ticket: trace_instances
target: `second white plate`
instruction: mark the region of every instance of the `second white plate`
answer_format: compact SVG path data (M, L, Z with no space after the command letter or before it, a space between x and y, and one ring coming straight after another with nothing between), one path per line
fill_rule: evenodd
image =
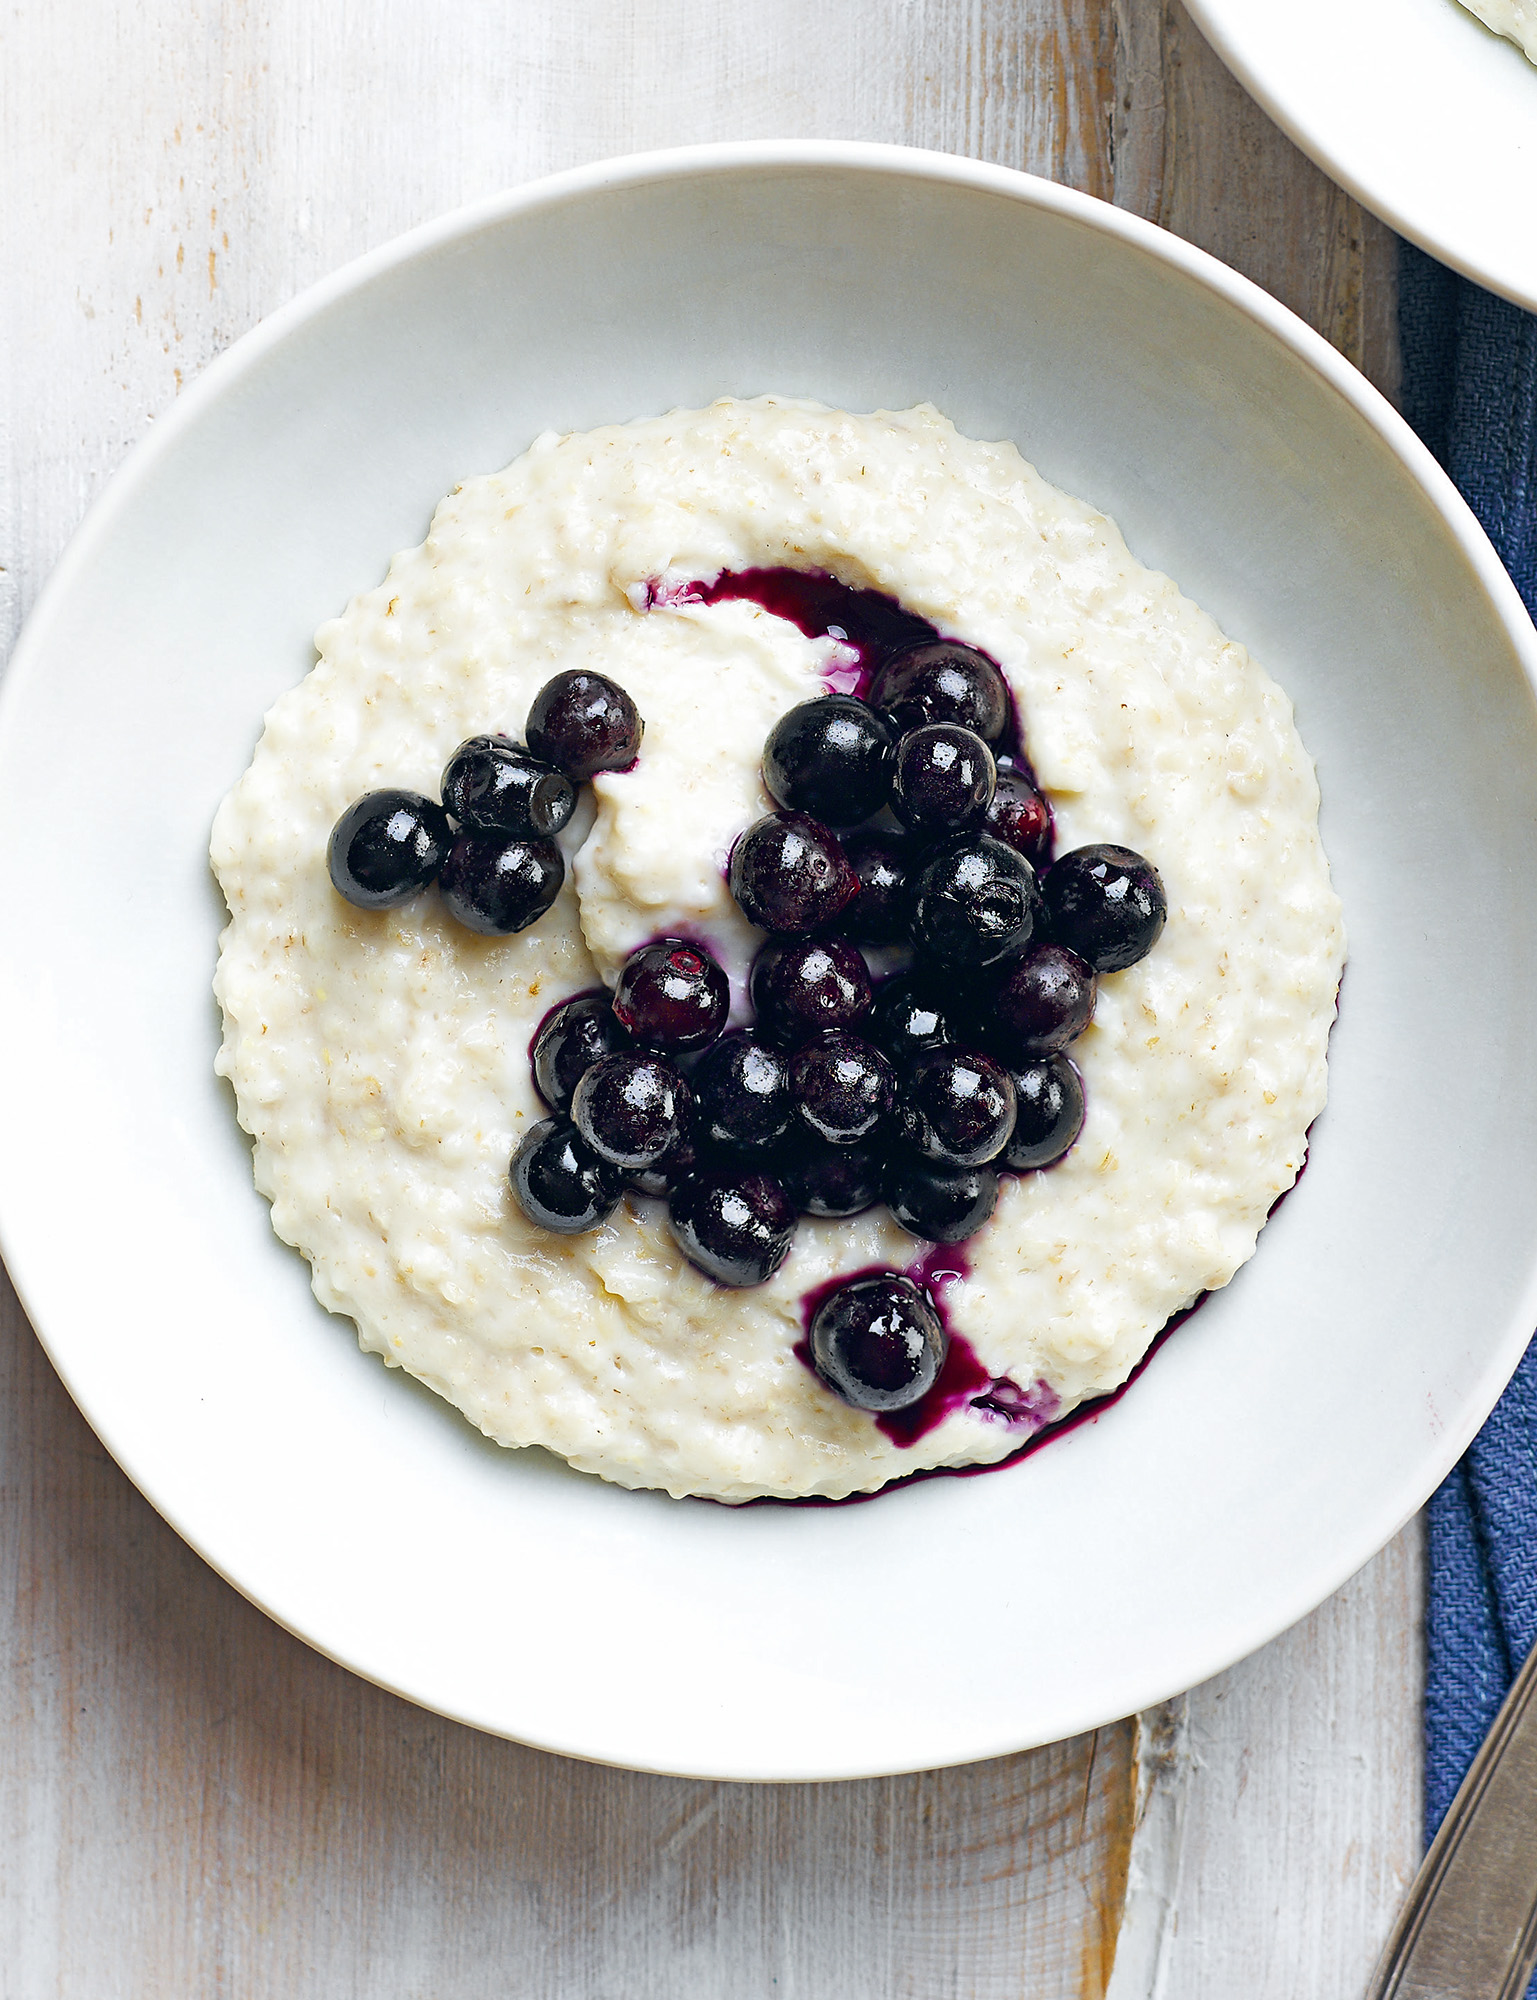
M1282 8L1267 0L1190 0L1190 11L1223 60L1305 153L1377 215L1447 264L1528 309L1537 310L1537 69L1515 45L1493 34L1455 0L1293 0Z

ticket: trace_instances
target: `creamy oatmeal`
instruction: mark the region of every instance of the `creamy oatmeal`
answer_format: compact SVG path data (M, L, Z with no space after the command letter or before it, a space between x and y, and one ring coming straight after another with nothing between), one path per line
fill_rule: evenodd
M724 1498L857 1492L923 1468L993 1461L1016 1450L1031 1424L1121 1384L1169 1316L1234 1275L1300 1164L1318 1110L1345 939L1317 828L1318 786L1283 692L1168 579L1139 565L1107 518L1046 483L1011 445L966 440L932 408L860 417L763 397L536 443L505 472L468 481L440 504L425 542L317 634L318 665L273 707L251 765L217 814L211 856L230 909L215 983L226 1023L218 1069L231 1080L276 1232L308 1257L321 1302L355 1320L363 1346L418 1376L504 1445L542 1445L610 1481ZM1150 957L1101 983L1095 1020L1072 1051L1087 1083L1085 1132L1059 1167L1005 1180L998 1208L941 1291L950 1326L1012 1395L960 1406L907 1446L837 1398L796 1358L806 1296L843 1273L910 1266L923 1250L881 1207L842 1222L803 1219L787 1263L761 1288L724 1291L682 1259L660 1204L631 1196L588 1235L550 1236L529 1224L508 1190L508 1156L543 1110L530 1081L529 1039L554 1004L615 975L630 950L666 932L707 942L730 974L737 1014L758 943L723 879L732 840L770 807L758 766L774 721L836 677L847 650L747 601L689 602L688 582L771 566L816 570L883 593L999 662L1020 709L1031 762L1056 811L1059 849L1119 841L1156 861L1169 899L1168 927ZM519 735L531 696L561 668L598 670L630 690L646 723L639 763L596 778L560 841L570 864L564 889L543 920L512 938L481 938L453 924L431 894L370 914L336 896L325 867L329 829L358 794L386 785L430 793L456 744L487 729Z
M1463 5L1494 32L1515 42L1532 61L1537 62L1537 0L1462 0Z

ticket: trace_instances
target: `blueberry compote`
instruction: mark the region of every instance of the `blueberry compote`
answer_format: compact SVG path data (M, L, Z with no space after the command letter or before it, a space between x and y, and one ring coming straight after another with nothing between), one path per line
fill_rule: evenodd
M615 1017L608 993L604 991L576 995L550 1011L541 1022L529 1049L535 1088L554 1112L568 1112L576 1088L588 1068L603 1058L629 1048L631 1038Z
M729 988L725 973L705 949L681 938L661 938L633 953L621 970L614 990L613 1007L617 1020L639 1044L657 1049L689 1051L705 1048L722 1032L729 1010Z
M611 1006L586 995L549 1020L534 1043L536 1079L558 1117L526 1142L514 1164L513 1187L530 1218L564 1232L600 1224L618 1189L665 1199L673 1238L695 1267L728 1288L764 1284L788 1258L800 1214L838 1219L881 1202L922 1247L905 1269L861 1271L807 1295L801 1357L827 1387L905 1447L963 1407L1033 1435L1057 1413L1052 1389L991 1376L965 1338L947 1325L946 1292L966 1276L965 1244L994 1214L1003 1175L1042 1171L1064 1156L1084 1122L1082 1075L1062 1051L1091 1025L1097 979L1133 964L1156 943L1166 907L1156 867L1121 847L1084 847L1053 867L1051 806L1034 782L1017 710L998 663L877 594L817 573L784 569L722 574L710 583L652 585L648 601L665 605L749 599L833 645L824 673L830 692L793 708L769 734L761 774L777 809L740 831L728 860L727 883L743 915L765 936L749 980L754 1023L727 1036L728 982L704 944L668 937L640 948L620 971ZM611 690L567 687L565 676L539 697L515 777L489 771L526 813L541 766L578 780L636 751L640 724ZM874 986L863 946L882 951L896 974Z
M904 1486L937 1478L974 1477L999 1471L1016 1464L1056 1438L1098 1420L1132 1388L1173 1333L1205 1303L1205 1292L1164 1324L1123 1383L1107 1393L1086 1400L1059 1417L1060 1400L1047 1383L1039 1382L1023 1388L1008 1377L991 1377L964 1336L947 1327L945 1359L930 1389L908 1407L875 1416L876 1425L897 1447L909 1447L955 1412L969 1408L992 1420L1008 1424L1020 1440L1007 1454L985 1463L920 1469L872 1490L835 1498L819 1495L787 1500L767 1495L749 1505L837 1507L863 1503ZM964 1276L964 1270L928 1270L926 1261L909 1267L907 1275L927 1288L945 1322L944 1285ZM808 1330L816 1310L833 1285L808 1294L802 1306L807 1334L793 1350L805 1367L817 1374Z
M711 1145L744 1149L770 1147L788 1133L794 1113L789 1062L783 1053L757 1033L737 1032L719 1039L700 1059L691 1077L697 1106L695 1133Z
M948 1294L965 1280L969 1266L964 1252L936 1244L898 1273L873 1269L817 1287L801 1301L805 1337L795 1345L796 1358L826 1382L829 1378L824 1362L827 1328L839 1324L838 1304L849 1292L868 1299L878 1286L891 1286L896 1299L917 1293L937 1331L936 1366L909 1395L886 1393L879 1405L864 1404L833 1382L828 1383L847 1401L876 1411L876 1427L898 1447L910 1447L957 1411L974 1408L990 1419L1006 1422L1029 1438L1053 1420L1060 1405L1055 1392L1044 1382L1024 1387L1007 1377L992 1377L967 1339L949 1324Z
M462 927L484 936L505 937L526 929L551 907L565 882L565 860L553 837L573 816L579 784L598 770L625 769L637 754L644 724L627 692L602 675L570 672L557 675L538 691L526 717L527 746L498 731L468 738L452 753L439 779L441 802L394 788L366 794L344 812L328 837L327 862L333 886L352 906L373 912L391 907L436 884L442 906Z
M338 893L359 909L380 910L404 901L436 879L453 840L453 829L442 806L420 794L398 789L386 789L367 794L352 804L335 824L328 841L327 858L331 880Z
M808 1335L813 1365L827 1386L853 1407L875 1413L903 1409L918 1401L933 1386L945 1357L946 1337L939 1313L926 1293L907 1276L879 1274L846 1282L828 1294L813 1314Z
M777 809L740 832L728 861L728 885L742 912L766 937L750 977L754 1027L726 1036L730 986L708 948L688 938L660 937L633 953L608 994L575 995L543 1020L529 1051L535 1084L554 1115L527 1129L507 1169L513 1194L531 1222L557 1235L601 1227L626 1192L665 1201L673 1238L695 1267L726 1288L762 1285L786 1262L801 1214L836 1220L880 1202L925 1247L905 1269L860 1271L807 1294L800 1357L826 1387L906 1447L963 1407L1036 1437L1057 1413L1052 1389L991 1376L965 1337L948 1325L946 1293L966 1276L965 1244L994 1214L1001 1176L1050 1168L1075 1142L1086 1114L1081 1073L1063 1052L1092 1022L1097 979L1131 967L1155 946L1167 916L1163 883L1149 859L1115 844L1087 845L1053 863L1053 815L1027 758L1019 716L999 664L885 597L817 572L770 568L648 590L649 604L749 599L832 645L823 673L829 693L796 706L773 728L761 772ZM529 707L522 743L496 730L466 739L444 766L437 800L397 788L358 799L333 828L326 858L335 890L360 910L383 911L433 886L462 926L492 937L519 932L550 908L566 878L556 836L573 816L579 786L598 772L627 770L640 753L644 723L627 691L601 675L573 669L548 680ZM897 974L874 988L862 946L897 955Z
M579 783L602 771L622 771L633 765L639 753L644 724L629 694L606 676L580 670L569 670L556 675L540 689L529 709L526 726L529 747L535 756Z
M444 809L463 828L484 832L528 833L542 837L554 836L567 824L575 807L577 790L565 772L535 759L523 746L499 733L469 738L452 754L440 781Z
M873 991L867 962L853 943L840 939L809 939L769 944L757 955L751 977L750 994L762 1032L792 1049L819 1031L855 1028L872 1009Z
M1080 851L1052 896L1052 809L1033 779L1017 711L997 663L875 594L815 573L756 570L691 588L696 602L747 597L811 635L839 641L824 701L803 703L774 730L765 749L764 780L781 811L739 841L729 880L745 915L771 933L751 989L766 1034L788 1049L803 1151L784 1177L803 1213L857 1213L877 1185L894 1218L958 1268L957 1246L986 1224L998 1201L1000 1174L1041 1171L1063 1157L1085 1115L1080 1071L1061 1052L1090 1026L1097 975L1132 964L1156 942L1164 907L1156 869L1142 857L1109 848ZM929 1369L861 1396L813 1339L819 1376L855 1406L877 1409L899 1443L923 1435L947 1396L1017 1423L1049 1420L1052 1392L993 1381L957 1336ZM834 1286L815 1302L822 1330L898 1326L914 1356L922 1346L912 1329L938 1308L930 1287L912 1273L875 1273ZM912 967L876 990L873 1009L849 1035L858 981L832 973L855 945L908 948ZM1061 909L1064 936L1052 931L1052 909ZM858 884L848 895L840 859ZM888 1058L881 1072L863 1052Z

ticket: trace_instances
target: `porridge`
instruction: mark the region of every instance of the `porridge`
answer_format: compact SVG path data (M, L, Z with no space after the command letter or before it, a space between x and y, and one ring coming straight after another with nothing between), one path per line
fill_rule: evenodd
M426 540L317 634L318 665L273 707L251 764L216 817L212 858L230 910L217 976L228 1076L278 1234L309 1258L317 1297L502 1444L543 1446L616 1483L731 1500L867 1492L904 1473L1005 1459L1041 1425L1123 1382L1169 1318L1233 1276L1301 1165L1318 1110L1345 939L1318 834L1318 785L1281 690L1166 578L1137 564L1110 521L1045 482L1010 445L971 442L931 408L861 417L770 397L537 442L505 472L469 480L439 505ZM779 1170L776 1255L745 1275L711 1253L711 1217L645 1164L599 1189L589 1227L541 1226L538 1137L579 1075L594 1118L608 1066L667 1100L720 1104L751 1084L753 1027L853 990L846 1020L823 1014L810 1058L782 1033L779 1053L835 1167L869 1135L841 1109L853 1091L942 1159L958 1090L999 1124L975 1161L829 1215ZM827 867L854 876L855 945L793 911L798 868L821 865L783 798L817 776L796 720L830 691L876 697L925 649L1000 673L1010 712L988 744L954 721L901 713L873 757L900 764L895 788L857 800L859 745L827 795L825 818L895 799L866 829L825 835ZM883 857L934 835L909 891L935 939L964 898L967 841L1027 897L1010 939L930 982L968 1027L921 1046L903 945L882 925ZM830 1298L869 1330L872 1281L900 1278L921 1307L905 1332L934 1382L919 1402L857 1407L817 1339ZM381 787L415 799L430 886L377 909L345 900L347 825ZM544 821L516 880L481 881L447 817L474 766ZM618 752L583 769L557 749L529 776L507 745L449 764L492 732L558 747L555 688L608 690ZM609 992L634 1026L668 980L702 1023L678 1092L613 1034ZM1024 1139L1032 1076L1082 1077L1077 1139L1061 1157ZM1035 1062L954 1051L1030 1025L1029 968L1070 1026ZM1141 908L1137 953L1085 963L1084 895ZM966 1171L989 1191L965 1223L934 1220L934 1187ZM910 1031L923 1086L891 1073ZM522 928L476 914L505 893Z
M1516 43L1531 60L1537 63L1537 0L1461 0L1464 6L1494 32Z

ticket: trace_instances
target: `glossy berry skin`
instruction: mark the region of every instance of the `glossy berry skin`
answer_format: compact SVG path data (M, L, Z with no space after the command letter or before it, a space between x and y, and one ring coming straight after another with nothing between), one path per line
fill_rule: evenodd
M843 837L844 852L858 882L857 893L839 918L841 934L861 944L884 945L901 943L907 940L910 915L907 876L912 843L905 835L881 829L859 829Z
M552 1012L541 1024L529 1049L534 1082L542 1098L555 1112L568 1113L574 1091L588 1068L603 1058L629 1048L631 1038L615 1018L607 993L578 995Z
M835 835L823 824L797 812L767 815L744 831L736 840L731 853L728 876L731 893L750 922L775 935L800 937L831 926L857 892L858 881Z
M919 1056L908 1072L902 1091L905 1135L926 1158L952 1167L981 1165L995 1158L1004 1148L1015 1121L1015 1091L1008 1072L1001 1064L981 1052L944 1044Z
M564 857L553 841L523 834L463 833L453 842L439 874L439 889L446 908L461 925L482 935L505 936L524 930L546 912L560 891L565 875Z
M932 1242L955 1243L974 1235L992 1216L998 1199L999 1177L992 1167L953 1168L906 1153L892 1160L885 1183L885 1200L895 1220L912 1234Z
M762 1031L790 1048L825 1030L856 1027L870 1011L874 992L866 963L857 948L841 939L805 939L767 947L756 959L749 989Z
M815 1310L810 1327L810 1347L814 1368L826 1385L852 1407L878 1413L904 1409L919 1400L935 1382L949 1345L937 1310L919 1287L903 1276L882 1274L853 1280L830 1293Z
M620 1171L594 1153L567 1120L550 1118L531 1127L513 1156L508 1173L513 1191L527 1218L541 1228L561 1234L580 1233L598 1226L614 1210L623 1188Z
M894 814L908 827L929 837L958 831L981 822L995 791L996 770L990 748L975 732L951 723L930 723L909 731L898 742L893 765L891 803Z
M912 1061L902 1082L893 1126L901 1146L946 1167L977 1166L992 1160L1000 1153L1012 1129L1014 1110L1013 1086L1005 1066L980 1050L946 1044L922 1052Z
M796 1211L779 1180L766 1173L728 1167L702 1171L676 1187L669 1198L669 1223L677 1244L691 1263L723 1286L741 1288L763 1283L777 1271L789 1253L796 1227Z
M921 644L896 654L883 665L869 691L870 704L890 716L903 731L931 722L956 723L974 732L989 744L997 743L1009 723L1013 704L999 668L982 653L955 642L940 641Z
M625 1171L638 1171L656 1165L685 1131L693 1096L683 1077L667 1059L647 1051L629 1051L605 1057L587 1070L578 1084L571 1104L571 1119L578 1133L599 1156Z
M759 1032L768 1033L770 1029L768 1017L772 1009L770 997L770 985L780 958L790 947L790 940L770 939L763 945L754 958L749 972L748 995Z
M673 1191L700 1169L700 1155L691 1132L685 1131L670 1149L652 1166L630 1172L626 1177L627 1185L636 1192L657 1199L668 1200Z
M900 1072L905 1071L920 1053L952 1039L945 1014L924 980L905 974L884 980L877 989L866 1033L890 1055Z
M636 950L621 970L612 1001L615 1017L637 1042L657 1048L682 1052L702 1048L715 1039L724 1026L729 1009L729 985L724 971L705 951L684 939L664 938Z
M531 756L523 746L499 734L474 736L459 745L444 768L440 787L445 809L462 829L485 832L523 833L548 838L560 831L572 817L577 791L568 776Z
M1066 1154L1081 1132L1086 1114L1082 1080L1075 1066L1065 1055L1058 1054L1012 1068L1017 1107L1015 1128L999 1164L1019 1173L1051 1167Z
M832 694L798 705L779 720L766 741L762 770L765 786L779 806L806 814L832 827L850 827L880 811L888 799L893 734L886 719L853 695Z
M448 818L439 804L415 792L388 788L367 794L353 803L335 824L328 841L327 864L333 886L348 902L361 909L376 910L395 906L427 886L439 873L454 836Z
M1056 1052L1081 1035L1092 1019L1095 1002L1095 975L1087 964L1064 946L1047 940L1033 940L1022 957L1012 963L986 1009L988 1044L1010 1062L1025 1061Z
M790 1062L791 1091L797 1114L815 1135L834 1145L851 1145L869 1138L890 1112L895 1098L895 1075L889 1059L872 1044L847 1032L837 1031L821 1037L798 1050Z
M1070 851L1057 859L1045 876L1042 892L1049 935L1084 959L1096 972L1109 973L1127 969L1149 953L1163 930L1167 912L1165 893L1156 868L1137 852L1112 844L1096 844Z
M912 935L919 953L938 967L962 971L1000 963L1022 951L1029 942L1035 918L1036 890L1034 871L1022 855L984 833L968 833L943 841L924 861L914 881Z
M984 817L985 831L1022 853L1037 869L1049 863L1054 826L1050 804L1019 770L999 762L994 794Z
M884 1148L877 1145L834 1145L818 1138L808 1129L796 1134L782 1150L776 1171L788 1195L800 1213L823 1218L845 1218L867 1210L881 1199L886 1163Z
M707 1143L751 1149L769 1146L789 1129L794 1113L787 1058L760 1035L738 1032L726 1035L707 1050L692 1073L698 1133Z
M580 782L601 771L625 771L637 760L644 725L632 699L619 685L602 675L578 669L557 674L538 691L528 712L525 733L529 749L536 758Z

